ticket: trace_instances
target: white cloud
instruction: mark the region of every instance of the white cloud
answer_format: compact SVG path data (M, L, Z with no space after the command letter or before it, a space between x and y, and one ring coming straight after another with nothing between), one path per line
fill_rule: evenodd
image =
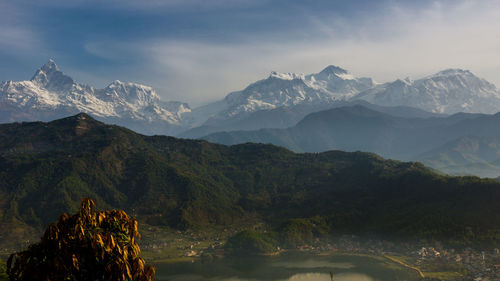
M8 2L0 2L0 50L3 52L16 54L22 51L30 50L41 47L40 39L37 35L26 22L27 14L16 6L12 5Z
M6 24L0 24L0 38L2 38L0 41L0 49L5 52L18 52L21 50L25 50L34 48L38 42L34 34L28 29L23 28L18 26L14 26Z
M267 2L267 0L194 0L144 0L140 1L136 0L108 0L104 1L98 0L46 0L42 1L36 0L17 0L18 2L26 4L45 7L72 8L76 7L83 8L89 7L101 9L145 11L156 12L163 9L196 9L200 10L228 8L229 7L254 6Z
M428 6L418 9L397 5L387 6L384 13L353 19L336 16L318 18L311 14L303 29L312 31L306 37L293 32L258 34L249 35L237 42L225 43L189 40L158 39L140 43L126 42L120 43L118 49L128 54L143 57L146 67L142 67L151 77L151 84L160 90L164 98L181 100L196 104L220 98L231 91L241 89L257 79L265 78L271 70L308 73L320 71L325 65L334 64L348 69L356 75L373 77L382 82L406 76L418 77L436 72L445 68L466 68L500 86L500 20L500 3L493 1L457 1L453 2L437 1ZM106 49L107 44L92 43L88 50L96 55L113 57L116 46Z

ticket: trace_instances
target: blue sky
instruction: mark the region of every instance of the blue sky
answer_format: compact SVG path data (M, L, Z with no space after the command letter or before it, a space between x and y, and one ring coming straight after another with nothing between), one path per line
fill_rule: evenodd
M223 97L229 92L241 89L253 81L264 78L272 71L307 73L318 72L327 65L334 64L350 70L355 75L372 77L381 82L409 76L417 78L448 68L466 68L500 86L500 4L496 1L450 0L446 1L318 1L244 0L154 0L148 1L126 0L2 0L0 6L0 80L23 80L31 77L35 70L52 57L62 70L77 80L98 87L103 87L113 80L133 81L153 86L164 99L185 101L195 106Z

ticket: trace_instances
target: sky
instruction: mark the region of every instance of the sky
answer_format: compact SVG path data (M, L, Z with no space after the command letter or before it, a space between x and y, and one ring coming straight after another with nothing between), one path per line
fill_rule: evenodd
M61 70L78 81L101 89L115 79L151 85L165 101L172 100L187 102L194 107L222 98L230 92L240 90L255 81L266 78L271 71L303 73L315 73L330 65L337 65L358 76L372 77L379 82L386 82L405 77L420 78L448 68L467 69L500 87L500 1L493 0L391 1L320 0L316 1L290 0L105 0L0 0L0 80L28 80L39 67L50 59L55 60Z

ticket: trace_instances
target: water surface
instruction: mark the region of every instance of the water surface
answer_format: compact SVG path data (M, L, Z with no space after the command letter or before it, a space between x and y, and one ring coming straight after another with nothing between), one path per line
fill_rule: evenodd
M156 280L163 281L199 281L203 280L220 281L268 281L272 280L285 281L330 281L330 271L334 274L334 281L410 281L419 280L415 272L397 265L387 260L360 256L317 256L306 254L290 254L273 257L224 258L206 262L199 261L192 263L165 263L156 264L157 269Z

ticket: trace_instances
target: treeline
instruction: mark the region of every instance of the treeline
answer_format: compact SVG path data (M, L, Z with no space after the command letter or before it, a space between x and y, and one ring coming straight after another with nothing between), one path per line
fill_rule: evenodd
M311 218L299 218L287 220L273 231L266 232L254 230L244 230L229 238L227 242L224 246L229 254L237 255L258 254L266 254L278 252L281 249L292 249L298 246L312 244L316 238L320 238L328 235L333 231L324 219L319 216Z
M337 232L329 219L320 216L316 216L311 218L299 218L289 219L271 231L247 230L242 231L229 238L224 247L228 254L235 255L254 255L271 254L276 253L283 249L294 249L300 246L313 245L320 239L325 239L329 240L335 237L340 232ZM451 234L443 241L447 246L456 247L474 246L479 247L490 247L498 244L498 232L490 232L479 236L469 227L461 229L445 229L448 225L436 225L435 233L447 231L447 232L458 231L458 233ZM361 242L365 239L376 239L385 240L389 239L394 242L399 241L406 244L433 244L438 241L432 236L427 237L418 232L412 237L398 237L390 234L386 235L377 234L360 236Z

